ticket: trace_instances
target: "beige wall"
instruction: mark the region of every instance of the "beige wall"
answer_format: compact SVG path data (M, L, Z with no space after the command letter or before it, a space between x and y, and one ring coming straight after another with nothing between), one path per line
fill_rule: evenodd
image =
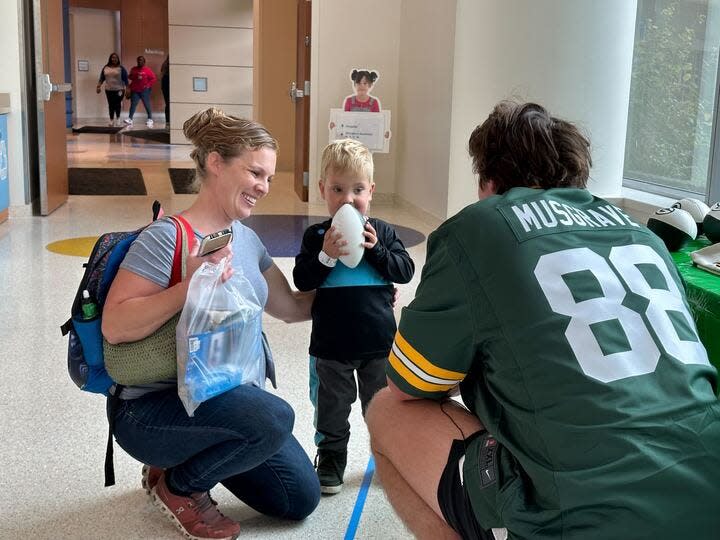
M457 0L450 150L448 216L477 199L477 189L467 151L468 138L475 126L483 121L499 100L516 97L523 100L535 100L547 107L552 114L574 121L590 136L594 163L588 188L599 196L618 196L621 190L636 6L635 0L556 0L547 3L528 0Z
M111 53L116 52L116 12L104 9L94 9L70 7L71 41L71 63L73 90L73 119L108 119L108 110L106 97L103 89L100 94L96 94L96 86L102 69ZM89 61L89 71L78 71L78 60Z
M310 167L310 200L320 200L317 186L320 155L328 140L329 110L342 106L344 98L353 91L349 75L353 67L367 67L378 71L381 76L372 92L381 100L383 109L396 110L398 99L401 0L366 0L360 9L353 0L315 0L313 4L312 51L311 69L312 73ZM392 126L393 136L388 154L374 154L376 190L376 199L381 200L394 196L396 185L397 138L405 135Z
M182 125L193 113L215 105L228 113L252 117L253 65L253 0L205 0L200 10L197 0L169 0L168 8L170 64L171 142L175 144L188 144L182 132ZM193 90L193 77L207 77L207 92L197 92Z
M447 216L448 176L450 145L451 111L455 25L455 0L445 0L443 10L437 9L437 0L403 0L401 14L399 66L399 88L394 130L397 135L393 140L397 156L396 193L398 197L439 218Z

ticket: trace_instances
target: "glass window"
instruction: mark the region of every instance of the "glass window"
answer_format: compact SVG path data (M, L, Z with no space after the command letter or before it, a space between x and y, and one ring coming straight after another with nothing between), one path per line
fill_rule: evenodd
M718 131L716 124L716 107L718 91L718 52L720 48L720 0L638 0L624 169L626 185L666 194L693 193L705 198L710 189L709 181L714 134ZM714 179L715 183L720 184L720 179Z

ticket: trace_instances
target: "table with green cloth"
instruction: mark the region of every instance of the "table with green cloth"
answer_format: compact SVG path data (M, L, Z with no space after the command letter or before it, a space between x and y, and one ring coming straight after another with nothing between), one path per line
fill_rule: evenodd
M720 371L720 275L716 275L696 267L693 263L689 253L710 245L709 241L701 237L696 240L689 242L680 250L671 254L680 273L685 282L687 298L694 316L700 338L707 350L710 360L716 368Z

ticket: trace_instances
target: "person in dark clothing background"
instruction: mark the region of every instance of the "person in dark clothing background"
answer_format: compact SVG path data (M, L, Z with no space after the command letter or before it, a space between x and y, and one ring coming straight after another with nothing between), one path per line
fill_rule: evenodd
M104 83L106 98L108 103L109 115L109 126L119 126L122 102L126 87L128 86L128 74L125 68L121 64L118 54L113 52L109 56L107 64L102 68L96 88L96 92L99 94Z
M170 93L169 95L170 87L169 60L169 54L163 63L161 67L161 88L165 104L165 115L166 127L169 128L170 122Z

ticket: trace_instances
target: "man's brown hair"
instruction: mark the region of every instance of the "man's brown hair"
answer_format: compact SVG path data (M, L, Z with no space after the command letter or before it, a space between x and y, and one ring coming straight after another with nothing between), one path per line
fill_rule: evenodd
M469 142L469 152L473 162L473 170L478 176L481 187L492 180L499 195L512 188L521 186L547 189L557 187L570 187L585 188L592 164L589 141L574 125L566 121L550 116L545 108L535 103L520 103L504 101L496 105L489 117L472 132Z

